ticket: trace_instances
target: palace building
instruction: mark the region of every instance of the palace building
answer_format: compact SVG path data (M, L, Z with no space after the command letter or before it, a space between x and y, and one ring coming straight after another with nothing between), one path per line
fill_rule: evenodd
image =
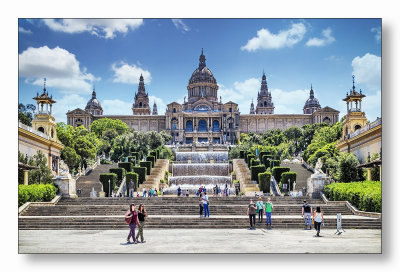
M261 133L267 130L278 128L283 130L290 127L323 122L332 124L339 121L339 111L328 107L321 108L320 104L314 96L314 92L311 86L309 99L305 103L302 114L274 114L274 106L271 93L268 89L265 73L263 73L261 86L258 94L256 107L254 110L254 102L251 103L249 115L239 112L238 104L232 101L222 103L222 97L218 97L218 86L217 81L210 69L206 65L206 58L202 50L199 60L199 64L190 77L187 87L187 98L185 95L183 104L173 102L167 105L166 112L162 115L158 113L156 104L154 103L152 113L150 108L148 95L146 91L143 76L140 76L138 90L135 94L132 109L133 115L103 115L103 111L94 91L84 111L78 108L67 113L67 124L76 127L82 125L88 128L93 121L103 118L119 119L124 122L130 127L138 131L159 131L164 130L171 134L173 143L184 143L189 144L193 142L232 143L243 133L253 132Z

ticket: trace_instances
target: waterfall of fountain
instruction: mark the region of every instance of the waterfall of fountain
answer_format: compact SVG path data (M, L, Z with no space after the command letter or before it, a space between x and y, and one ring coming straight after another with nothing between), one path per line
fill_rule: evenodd
M208 163L212 159L217 162L228 162L228 152L213 152L209 151L211 152L176 152L176 160L178 161L182 161L186 162L186 161L190 160L194 162L202 162L200 163L207 161Z
M173 175L176 176L201 176L205 175L212 176L229 176L229 164L227 163L183 163L181 164L174 164L173 167Z

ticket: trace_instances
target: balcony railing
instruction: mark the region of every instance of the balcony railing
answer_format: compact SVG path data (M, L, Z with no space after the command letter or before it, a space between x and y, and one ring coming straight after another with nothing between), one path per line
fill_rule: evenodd
M19 129L20 128L21 128L25 130L35 134L39 136L48 140L49 140L50 137L47 135L39 131L35 130L31 127L21 123L22 122L18 122Z
M359 129L353 133L350 134L349 139L354 137L360 134L377 126L381 124L382 123L382 119L380 118L376 118L378 119L373 122L360 129Z

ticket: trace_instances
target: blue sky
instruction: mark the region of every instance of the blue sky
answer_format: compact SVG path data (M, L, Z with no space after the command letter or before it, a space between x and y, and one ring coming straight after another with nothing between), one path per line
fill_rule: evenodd
M264 69L275 106L275 113L301 113L304 103L308 97L311 83L322 107L329 106L341 111L340 116L345 114L346 105L342 100L352 85L352 75L354 74L357 88L367 95L362 105L368 119L372 121L381 116L381 19L159 19L121 19L117 20L103 19L46 20L36 19L19 19L19 102L26 104L35 102L31 99L43 89L43 78L47 77L47 89L57 102L54 106L54 113L57 122L66 121L65 113L78 107L84 108L91 95L94 85L105 114L132 114L131 108L141 72L145 78L146 88L150 95L151 105L156 101L160 115L165 112L165 105L173 101L182 102L187 93L186 86L193 71L197 68L199 56L203 47L207 65L213 73L219 86L219 94L224 102L231 100L239 104L241 113L249 113L251 100L256 99Z

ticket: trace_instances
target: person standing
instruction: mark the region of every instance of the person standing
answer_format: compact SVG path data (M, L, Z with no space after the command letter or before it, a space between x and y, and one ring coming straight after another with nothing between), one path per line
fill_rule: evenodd
M266 221L266 225L268 230L268 222L270 226L269 230L270 229L272 228L272 224L271 220L273 204L272 205L271 200L272 199L268 198L266 203L265 204Z
M248 205L247 214L249 217L250 222L250 226L249 230L254 230L255 228L255 220L256 210L256 206L253 202L253 200L250 200L250 204Z
M189 190L187 188L186 193L186 197L189 197Z
M141 196L146 197L146 189L144 186L142 191L143 193L143 195Z
M145 243L146 241L144 240L143 233L143 228L145 223L145 219L148 216L143 204L141 204L139 205L138 214L138 219L140 224L139 225L139 230L136 236L136 237L137 242L140 235L141 243Z
M125 218L127 219L130 218L129 225L130 230L129 234L127 238L127 242L130 243L130 238L132 237L134 245L135 244L137 244L137 242L135 238L135 231L136 225L137 223L140 227L140 223L138 221L138 214L136 210L135 204L131 203L129 209L125 214Z
M258 215L258 222L261 223L263 219L264 205L264 204L261 197L259 197L257 203L256 201L256 206L257 210L256 211Z
M177 193L178 197L181 196L181 190L180 185L177 190Z
M199 208L200 218L203 217L203 204L202 195L200 195L199 200Z
M209 217L209 202L208 197L206 192L204 192L203 195L202 199L204 208L204 217Z
M134 186L133 179L130 179L129 186L128 185L129 191L129 197L133 197L134 195Z
M304 229L307 230L307 222L309 226L310 231L312 227L311 220L311 214L312 208L310 204L309 205L305 199L303 202L304 204L302 206L302 216L304 217L304 221L305 225ZM308 219L308 223L307 221Z
M323 213L320 208L319 205L314 212L313 215L313 219L315 228L317 232L316 237L320 237L320 231L321 223L323 223Z

